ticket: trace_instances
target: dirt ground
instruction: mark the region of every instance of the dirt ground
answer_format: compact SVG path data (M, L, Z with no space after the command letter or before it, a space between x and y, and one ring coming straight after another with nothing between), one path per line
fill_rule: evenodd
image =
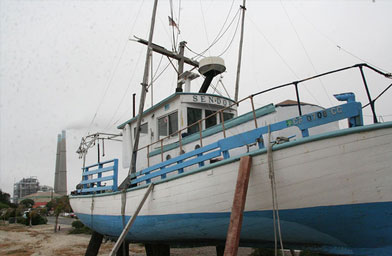
M71 226L62 225L60 231L56 233L53 232L53 225L41 225L29 227L18 224L7 224L5 225L0 225L0 255L28 256L36 256L40 255L45 256L51 255L66 256L75 256L84 255L91 236L82 234L67 234L71 230ZM197 248L185 248L183 249L171 248L171 255L176 256L215 256L215 247L201 247ZM145 256L146 254L143 245L130 244L130 255L135 256ZM98 255L108 255L114 245L115 244L109 241L102 244ZM238 256L248 256L253 250L249 248L239 248Z

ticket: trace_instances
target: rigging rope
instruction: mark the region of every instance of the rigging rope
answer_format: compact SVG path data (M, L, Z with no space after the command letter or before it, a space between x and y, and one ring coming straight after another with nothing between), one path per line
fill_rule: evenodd
M257 25L251 18L251 14L249 12L247 16L251 22L255 27L257 32L259 32L268 44L274 51L279 57L281 60L296 78L299 79L299 77L295 72L294 70L283 57L279 52L273 45L271 42L261 30ZM320 105L321 105L319 101L317 99L309 90L305 85L306 92L307 91L312 98Z
M386 87L387 88L383 90L377 97L373 99L373 103L374 102L379 98L388 90L392 87L392 84L390 84L390 85ZM364 108L366 107L371 104L369 103L368 103L361 108Z
M279 255L278 254L277 237L277 233L276 231L278 230L279 239L280 243L281 251L282 255L285 255L284 250L281 232L281 228L278 203L276 186L275 175L273 161L273 152L272 148L273 144L271 141L271 128L269 124L268 127L268 137L267 154L268 162L269 176L271 183L272 196L273 212L274 237L275 243L275 256Z
M367 63L383 71L386 73L390 73L390 71L388 71L382 68L377 66L366 60L354 54L341 46L329 36L324 32L322 31L312 23L302 11L296 6L295 7L298 12L304 19L307 22L312 26L314 30L324 37L325 39L338 48L338 49L343 51L349 55L363 62Z
M225 54L230 47L233 42L235 37L237 33L241 18L241 16L238 16L238 19L236 27L232 38L230 42L226 48L222 53L218 55L219 57Z
M199 0L200 6L201 11L202 15L203 22L205 34L206 35L207 45L211 44L209 42L207 30L205 19L204 14L203 8L201 0Z
M128 92L133 80L135 76L136 70L137 70L135 67L139 65L138 64L139 62L143 51L141 50L139 53L136 63L134 68L133 67L133 72L128 82L128 85L116 109L116 110L107 124L105 128L106 129L108 129L112 124L112 122L119 110L124 100L127 95L127 91ZM113 125L117 123L117 121L113 123ZM130 110L127 110L127 114L128 112ZM121 117L123 116L122 114Z
M98 105L94 115L87 129L86 134L89 134L90 132L91 126L93 125L96 118L108 91L108 90L110 87L114 78L114 76L118 68L120 62L124 54L127 44L128 41L129 40L125 41L119 58L118 59L116 64L108 80L105 91L104 92ZM139 16L141 12L141 9L144 3L144 0L143 0L140 5L136 16L131 28L131 35Z
M220 39L224 36L230 27L231 27L237 16L238 15L239 15L241 8L239 8L233 18L228 25L224 30L222 34L222 31L231 12L231 8L226 19L221 29L211 44L206 49L199 53L195 51L194 51L187 46L185 46L188 50L195 54L195 56L191 58L194 59L196 59L200 57L205 57L204 54L206 52L211 49L214 45L218 43Z
M288 12L283 3L282 0L280 0L280 3L289 21L289 22L295 33L297 38L301 45L309 62L310 63L315 74L317 74L318 73L312 60L311 59L309 54L305 47L305 46L302 40L289 15ZM330 94L327 91L324 84L321 79L322 78L318 78L319 81L332 107L332 105L333 105Z

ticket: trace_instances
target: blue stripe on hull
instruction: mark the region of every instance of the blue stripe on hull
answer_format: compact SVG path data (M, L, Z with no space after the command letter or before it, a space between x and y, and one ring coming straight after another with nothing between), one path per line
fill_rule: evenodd
M328 206L288 210L280 210L280 215L283 239L285 245L300 249L309 248L328 253L355 255L392 255L392 202L334 206ZM141 216L137 218L127 237L128 240L139 242L167 241L186 242L209 241L216 242L225 240L230 217L230 212L224 213L201 213ZM263 211L245 212L241 235L241 241L244 245L261 246L270 246L273 241L273 234L272 211ZM100 233L112 236L119 236L122 230L122 216L111 216L78 214L79 218L88 226Z

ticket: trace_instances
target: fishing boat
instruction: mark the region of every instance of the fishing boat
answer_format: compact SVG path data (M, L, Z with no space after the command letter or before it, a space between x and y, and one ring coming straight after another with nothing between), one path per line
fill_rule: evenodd
M365 69L390 78L390 74L385 73L367 64L358 64L278 86L253 94L241 100L235 100L216 94L206 93L212 78L225 70L224 61L216 57L208 57L197 63L201 75L205 76L205 80L199 92L191 92L188 85L183 91L180 84L175 93L148 109L118 126L121 131L122 151L118 158L83 165L82 180L70 197L71 207L81 221L96 232L115 239L122 235L127 242L163 245L224 245L227 237L241 162L247 158L250 170L246 189L239 244L243 246L273 248L278 241L287 249L309 250L323 253L345 255L392 255L392 188L392 122L379 123L374 106L379 97L371 98L363 71ZM369 103L357 102L354 92L343 92L334 96L341 103L329 108L324 108L315 104L300 102L299 89L303 82L357 68L362 76ZM294 89L297 99L255 108L258 97L273 90ZM95 134L85 138L79 152L85 156L87 148L105 134ZM366 106L372 107L374 124L364 125L362 110ZM118 169L121 162L124 167L130 170L126 180L119 186ZM187 84L197 75L183 72L183 83ZM250 108L245 114L238 114L237 109L246 102ZM125 224L131 222L131 229L125 229ZM347 124L344 128L340 128L343 122ZM107 138L118 136L106 134ZM153 47L149 39L149 49ZM137 158L132 158L136 151Z

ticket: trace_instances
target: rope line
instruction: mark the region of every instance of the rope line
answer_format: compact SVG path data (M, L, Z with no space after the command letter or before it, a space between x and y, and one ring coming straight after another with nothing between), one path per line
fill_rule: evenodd
M237 11L237 12L231 21L226 28L225 30L224 27L231 12L231 8L227 16L225 21L217 35L211 44L206 49L199 53L190 49L190 48L186 46L188 50L197 55L191 58L193 58L193 59L201 57L205 57L204 54L206 52L212 48L225 34L231 26L235 20L240 11L240 7ZM223 28L224 30L222 34L222 32ZM232 5L234 2L233 0Z
M273 162L272 146L275 144L271 142L271 128L269 124L268 127L268 139L267 154L268 162L269 176L271 183L272 196L273 212L273 217L275 248L275 256L279 255L278 254L277 236L279 235L279 238L281 250L281 254L285 256L284 251L282 236L281 232L281 228L278 203L276 186L275 175L274 167Z
M344 52L353 57L361 61L362 62L368 63L368 64L373 66L385 72L386 73L390 73L390 71L387 71L387 70L377 66L370 62L356 55L344 48L343 47L324 32L322 31L311 22L309 18L302 12L298 6L295 6L298 12L304 19L307 22L312 26L314 30L324 37L328 41L340 50L344 51Z
M308 59L315 74L319 73L318 72L316 69L314 64L310 57L310 56L297 30L295 27L293 22L289 14L282 1L283 0L280 0L280 3L288 19L290 24L294 31L298 40L302 47L307 58ZM331 105L333 105L330 95L327 91L324 84L321 79L322 78L318 78L319 81ZM319 103L318 103L319 105L321 104Z

